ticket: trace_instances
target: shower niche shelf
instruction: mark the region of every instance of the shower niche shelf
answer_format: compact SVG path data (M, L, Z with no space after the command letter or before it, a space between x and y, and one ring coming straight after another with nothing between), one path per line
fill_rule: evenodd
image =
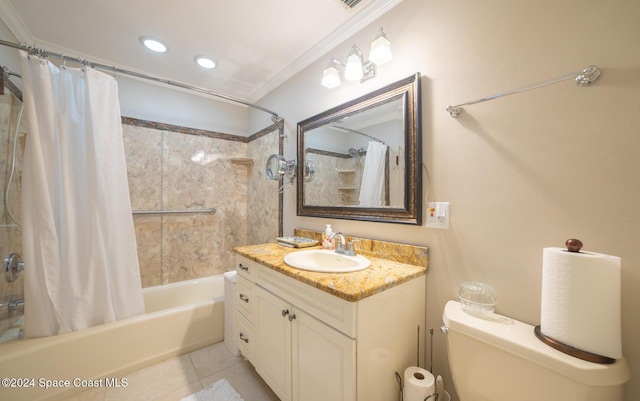
M249 165L254 163L254 159L253 158L243 157L240 157L236 158L230 158L231 163L233 163L243 165Z
M337 170L339 182L342 187L342 188L346 188L348 189L354 187L355 187L356 172L352 170Z
M338 188L341 204L345 206L351 206L356 204L355 196L356 190L356 188L352 187L341 187L343 188Z

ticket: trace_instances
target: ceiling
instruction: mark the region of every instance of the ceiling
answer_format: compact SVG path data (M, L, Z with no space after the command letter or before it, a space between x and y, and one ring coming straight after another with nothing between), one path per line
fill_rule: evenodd
M403 0L362 0L351 8L339 0L58 0L0 0L0 15L19 42L33 43L46 50L146 74L159 78L185 83L246 101L255 102L320 57L383 14ZM154 53L142 47L138 38L144 35L155 37L169 46L169 52L162 54ZM216 61L219 66L212 70L206 70L196 65L193 59L197 55L205 55Z

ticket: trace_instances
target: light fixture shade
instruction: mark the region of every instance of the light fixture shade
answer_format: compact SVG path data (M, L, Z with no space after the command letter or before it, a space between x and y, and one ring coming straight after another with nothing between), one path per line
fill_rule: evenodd
M372 62L377 65L381 65L389 61L393 58L391 50L391 46L390 42L387 37L385 32L382 27L376 37L371 44L371 49L369 59Z
M333 66L328 66L323 72L323 77L321 83L321 85L331 89L341 85L341 82L339 72L337 68Z
M352 49L347 59L345 70L345 79L349 81L359 81L363 76L362 56Z

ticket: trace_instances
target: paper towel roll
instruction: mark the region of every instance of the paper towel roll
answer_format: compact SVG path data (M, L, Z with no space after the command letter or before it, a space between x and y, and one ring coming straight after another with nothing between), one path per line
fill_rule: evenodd
M621 262L620 258L608 255L586 252L570 252L561 248L543 248L542 300L541 307L541 332L548 337L581 350L615 359L622 358L621 335L621 305L620 296Z
M403 401L423 401L429 395L434 394L435 378L429 371L415 366L411 366L406 369L404 373Z

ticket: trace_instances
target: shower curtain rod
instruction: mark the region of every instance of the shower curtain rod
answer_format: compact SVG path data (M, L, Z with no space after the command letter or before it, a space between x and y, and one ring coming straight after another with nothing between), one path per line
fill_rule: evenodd
M597 66L592 65L582 70L545 81L540 82L516 89L496 94L479 99L456 105L450 105L445 109L453 118L457 118L463 110L463 106L471 105L491 100L510 95L519 93L564 81L570 79L575 78L576 85L581 86L587 86L596 81L600 75L600 71Z
M383 146L387 144L383 141L379 139L365 133L349 128L338 125L333 125L333 128L361 135L367 137L383 144Z
M240 99L181 82L164 79L137 72L93 62L85 59L67 56L66 55L45 50L25 43L20 44L2 40L0 38L0 44L5 46L27 51L29 54L44 58L49 57L54 57L62 60L63 62L68 61L74 62L94 68L132 76L173 86L188 90L205 94L248 106L265 112L271 115L272 122L277 122L278 118L278 114L268 109Z

